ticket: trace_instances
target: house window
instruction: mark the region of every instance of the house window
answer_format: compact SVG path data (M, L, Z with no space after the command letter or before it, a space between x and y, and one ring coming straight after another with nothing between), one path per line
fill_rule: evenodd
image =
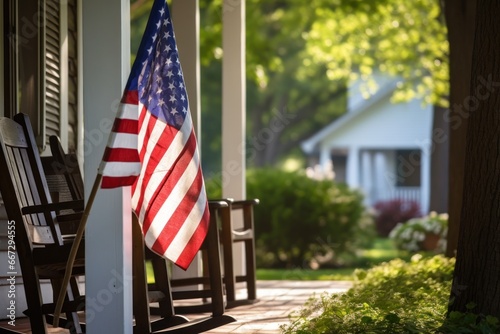
M77 0L60 1L56 0L5 0L3 4L4 36L3 68L5 69L3 77L4 115L10 117L19 112L27 114L30 118L38 144L43 151L50 135L58 135L65 149L74 149L76 145L77 100L78 96L77 47Z
M397 174L396 182L396 186L401 187L421 187L421 150L396 150L396 176Z

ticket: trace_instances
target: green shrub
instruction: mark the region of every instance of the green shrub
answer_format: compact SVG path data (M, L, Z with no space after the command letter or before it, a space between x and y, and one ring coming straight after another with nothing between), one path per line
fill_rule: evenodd
M353 287L344 294L323 295L319 298L312 298L298 314L293 315L291 324L282 327L282 333L312 334L319 333L325 334L386 333L429 333L444 334L467 333L499 333L498 318L466 313L453 312L446 318L455 259L449 259L440 255L424 259L419 255L415 255L409 263L398 259L382 264L367 271L361 270L356 272L357 278Z
M255 223L258 267L303 267L312 264L318 266L326 263L337 264L343 253L354 253L356 249L369 243L374 237L371 220L366 213L361 193L350 189L345 185L323 180L319 181L311 179L303 174L272 169L258 169L247 172L247 198L260 198L260 203L255 209ZM220 189L214 181L209 181L206 188L210 198L220 197Z

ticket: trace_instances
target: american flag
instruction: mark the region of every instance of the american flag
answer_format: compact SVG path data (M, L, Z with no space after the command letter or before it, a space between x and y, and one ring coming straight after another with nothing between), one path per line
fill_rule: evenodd
M101 187L106 188L128 185L132 184L132 206L142 226L146 245L156 253L172 261L183 269L187 268L199 249L207 233L209 218L208 205L195 134L192 123L186 90L168 7L165 0L155 0L146 29L122 98L120 111L116 119L101 166L103 178Z

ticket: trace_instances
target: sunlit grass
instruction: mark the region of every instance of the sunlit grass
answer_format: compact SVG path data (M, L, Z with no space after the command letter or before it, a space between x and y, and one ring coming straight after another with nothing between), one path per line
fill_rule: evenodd
M411 255L406 252L402 252L396 249L392 241L387 238L378 238L370 249L360 250L356 264L348 268L322 269L315 270L302 268L288 269L257 269L257 279L262 280L354 280L353 272L357 269L365 269L370 268L380 263L389 261L395 258L401 258L405 260L409 260Z
M298 268L293 270L281 269L257 269L257 279L260 280L354 280L352 275L355 269L355 268L327 269L320 269L316 270L308 269L302 269Z
M147 283L150 284L150 283L154 283L154 275L152 263L149 260L148 262L147 260L146 265Z
M367 262L370 264L376 264L387 261L396 258L410 259L410 254L406 252L399 251L395 246L392 240L388 238L377 238L372 247L373 248L362 250L360 252L362 260Z

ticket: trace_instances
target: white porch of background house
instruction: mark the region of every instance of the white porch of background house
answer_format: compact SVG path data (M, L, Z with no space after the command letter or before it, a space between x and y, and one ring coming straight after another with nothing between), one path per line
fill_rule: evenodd
M360 188L366 196L365 201L365 205L372 205L381 200L400 199L417 201L420 205L421 209L423 213L427 212L429 207L430 181L430 148L426 144L418 147L421 151L421 162L419 168L421 168L420 187L398 187L396 184L396 151L389 149L377 150L377 149L354 146L347 148L347 175L346 183L351 187L356 188ZM333 147L324 145L320 148L319 157L319 165L324 167L332 165L331 152ZM335 166L333 166L335 173Z
M424 213L428 210L430 190L430 165L432 118L432 106L422 107L420 100L413 100L403 104L391 104L389 99L394 87L390 85L382 88L375 96L375 101L367 100L351 101L350 105L357 105L358 109L352 110L338 120L325 127L308 140L303 143L303 149L308 153L316 151L319 155L319 164L324 168L332 163L331 157L332 151L342 151L347 152L346 171L346 182L352 187L364 187L368 176L374 174L367 171L369 165L384 166L388 166L392 163L390 155L370 159L365 155L371 150L375 150L387 152L396 150L421 149L421 185L420 189L421 207ZM385 194L379 196L415 196L415 191L411 189L399 189L393 188ZM382 179L377 175L375 181L371 181L370 187L388 184L391 175L387 173Z

